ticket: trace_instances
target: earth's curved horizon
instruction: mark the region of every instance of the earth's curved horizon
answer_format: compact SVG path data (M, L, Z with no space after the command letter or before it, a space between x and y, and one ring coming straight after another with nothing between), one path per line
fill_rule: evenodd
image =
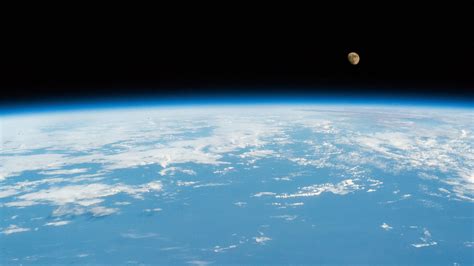
M469 265L473 264L474 170L474 114L472 106L377 104L354 104L289 103L151 106L117 106L113 108L88 107L68 110L12 111L0 116L0 211L0 264L201 264L416 264Z

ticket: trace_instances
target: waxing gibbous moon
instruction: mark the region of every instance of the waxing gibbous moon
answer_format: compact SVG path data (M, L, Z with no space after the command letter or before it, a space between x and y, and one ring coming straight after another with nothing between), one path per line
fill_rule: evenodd
M357 53L353 52L352 52L348 54L348 58L349 62L353 65L357 65L359 63L360 59L359 55Z

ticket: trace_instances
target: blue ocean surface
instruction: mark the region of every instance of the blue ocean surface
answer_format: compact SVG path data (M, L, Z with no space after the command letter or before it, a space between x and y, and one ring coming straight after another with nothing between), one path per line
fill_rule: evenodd
M52 112L28 112L6 115L1 118L2 150L0 157L0 265L30 264L160 264L164 265L283 264L380 264L472 265L474 261L473 219L474 211L473 109L464 107L307 104L204 105L192 108L180 106L150 106L67 110Z

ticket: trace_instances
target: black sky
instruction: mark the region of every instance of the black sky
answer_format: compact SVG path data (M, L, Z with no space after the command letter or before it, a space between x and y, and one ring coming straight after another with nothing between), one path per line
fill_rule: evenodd
M472 100L474 95L474 42L467 31L455 24L422 22L418 24L396 22L386 26L375 22L357 27L348 22L336 27L336 22L326 21L322 24L310 18L294 24L269 21L261 24L245 23L238 21L226 26L216 19L202 23L187 22L183 25L168 21L137 23L110 21L103 23L86 23L80 20L70 24L55 20L45 23L29 23L19 26L13 22L1 62L0 81L2 103L38 102L49 100L65 101L101 97L130 97L147 95L151 97L182 96L208 96L297 95L368 96L376 95L386 97L402 96L424 98ZM360 65L352 66L347 60L347 54L353 50L361 55Z

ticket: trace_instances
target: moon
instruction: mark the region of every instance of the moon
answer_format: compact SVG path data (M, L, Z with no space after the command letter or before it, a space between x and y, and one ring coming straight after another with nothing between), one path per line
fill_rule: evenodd
M353 65L357 65L358 64L360 60L360 56L356 53L355 52L351 52L348 54L348 58L349 62Z

